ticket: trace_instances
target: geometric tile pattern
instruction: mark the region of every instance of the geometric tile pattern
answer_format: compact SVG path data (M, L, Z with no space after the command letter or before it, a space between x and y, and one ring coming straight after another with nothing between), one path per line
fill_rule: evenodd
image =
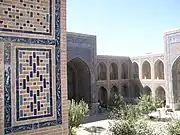
M0 40L4 45L4 134L15 134L22 131L33 130L46 127L54 126L62 124L61 95L61 85L60 48L60 39L61 30L60 19L61 21L60 11L61 5L60 0L0 0ZM52 30L54 37L48 37L51 33ZM29 13L33 11L33 18ZM16 26L16 22L20 24ZM37 34L41 34L38 38ZM30 26L30 22L33 26L33 27Z
M27 48L16 48L16 95L17 111L16 109L17 115L17 121L45 117L52 116L52 106L53 108L52 101L52 58L51 49L47 49Z
M52 0L15 0L17 1L11 0L0 0L0 31L15 32L25 33L34 34L42 34L49 35L51 34L52 14Z

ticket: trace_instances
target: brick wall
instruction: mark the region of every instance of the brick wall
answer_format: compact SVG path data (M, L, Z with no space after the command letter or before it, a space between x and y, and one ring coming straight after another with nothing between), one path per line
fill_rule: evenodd
M66 0L51 0L43 1L39 0L35 1L22 1L20 0L15 2L12 0L6 1L2 0L0 3L0 7L2 11L0 15L0 86L0 134L14 134L18 135L22 134L35 135L61 134L64 135L68 134L68 117L67 94L67 71L66 34Z

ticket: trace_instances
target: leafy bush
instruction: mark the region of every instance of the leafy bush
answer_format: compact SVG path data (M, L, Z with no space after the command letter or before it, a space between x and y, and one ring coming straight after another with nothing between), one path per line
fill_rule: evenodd
M71 135L75 134L73 130L73 127L77 127L75 128L79 127L80 124L82 124L84 118L88 111L88 104L87 104L83 101L78 102L80 103L75 102L75 100L71 100L73 101L69 101L69 125L70 135Z
M128 120L124 120L120 121L117 121L112 124L110 124L109 130L112 134L113 135L156 135L156 133L154 133L152 128L150 128L146 122L141 120L142 121L139 121L135 123Z
M145 114L149 113L156 110L157 108L162 107L163 102L159 99L157 98L153 98L152 96L148 95L142 95L139 100L138 107L141 112Z
M179 135L180 133L180 120L178 120L172 123L168 126L168 134L171 135Z
M123 121L115 122L112 124L110 124L109 130L112 134L113 135L136 135L136 131L133 124L132 123L128 121L122 120Z
M153 129L148 126L147 122L143 121L145 120L142 120L138 121L136 124L135 122L136 135L156 135L153 133Z
M113 93L115 94L111 95L109 102L109 108L111 111L116 108L117 109L119 110L124 108L125 106L125 104L124 99L120 93Z

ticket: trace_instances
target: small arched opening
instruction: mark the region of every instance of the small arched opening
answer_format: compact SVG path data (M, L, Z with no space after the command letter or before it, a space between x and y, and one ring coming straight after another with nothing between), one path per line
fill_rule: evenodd
M145 86L143 89L143 94L145 95L149 95L149 97L152 93L152 92L149 86Z
M163 87L159 86L156 90L155 93L156 97L160 100L163 101L165 107L166 103L166 96L165 91Z
M128 65L127 64L123 62L121 65L121 79L128 79Z
M107 90L103 87L101 87L99 88L98 99L101 103L102 104L106 106L107 106L107 99L108 101Z
M135 62L133 62L132 67L133 73L133 77L134 79L138 79L139 77L139 67L137 63Z
M162 61L158 59L155 63L154 67L155 73L155 79L164 79L164 65Z
M100 63L99 64L97 68L98 78L98 80L106 80L107 78L107 70L106 65L102 62Z
M142 65L142 79L151 79L151 67L149 62L148 61L144 61L144 63Z
M118 67L116 63L111 63L110 68L110 80L118 80Z
M118 95L118 88L115 86L114 85L111 89L111 93L110 91L111 95L112 98L115 94Z

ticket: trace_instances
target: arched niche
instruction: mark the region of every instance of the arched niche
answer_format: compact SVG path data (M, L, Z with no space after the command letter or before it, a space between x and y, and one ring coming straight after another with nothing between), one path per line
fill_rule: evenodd
M154 75L155 79L164 79L164 65L162 61L158 59L155 63L154 65L155 77Z
M106 65L102 62L101 61L98 65L97 70L98 80L107 80L107 70Z
M121 65L121 79L128 79L128 66L124 61Z
M139 77L139 67L137 63L135 62L133 62L132 65L133 77L134 79L138 79Z
M110 80L118 80L118 65L117 64L113 62L112 64L111 62L110 69Z
M142 79L151 79L151 66L149 62L148 61L144 61L142 65Z
M84 61L79 58L75 58L68 62L67 66L68 88L68 99L73 99L77 101L83 100L89 103L91 102L91 76L90 71L88 66Z

